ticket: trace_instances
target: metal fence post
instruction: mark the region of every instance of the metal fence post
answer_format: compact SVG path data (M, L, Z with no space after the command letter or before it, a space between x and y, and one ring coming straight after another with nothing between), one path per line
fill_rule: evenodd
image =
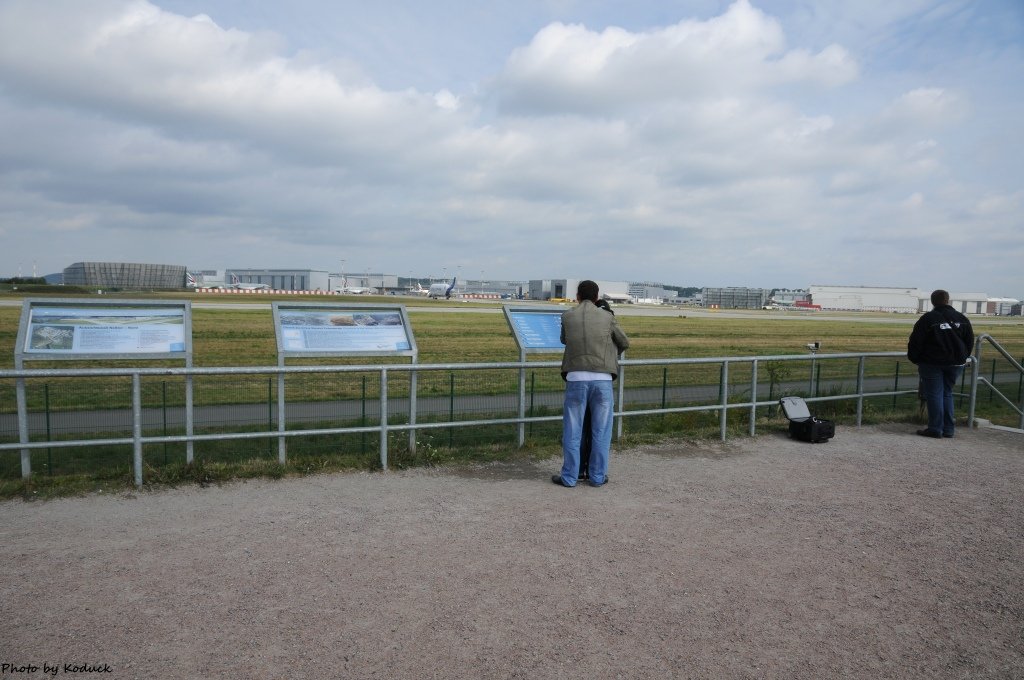
M897 404L897 403L900 373L900 363L898 360L895 365L895 374L893 388L893 395L892 406L894 410Z
M864 400L864 384L865 362L864 356L859 358L858 363L857 388L857 413L856 424L859 428L862 423L863 408Z
M449 372L449 422L454 422L455 383L454 372ZM453 448L453 436L454 428L448 428L449 438L449 448Z
M668 368L664 366L663 371L662 385L661 394L661 408L666 409L667 384Z
M382 470L387 471L388 447L388 409L387 394L388 390L387 381L387 368L381 367L380 371L380 459Z
M29 434L25 382L24 378L16 378L16 396L18 417L19 443L25 444L29 443ZM25 448L20 450L22 479L28 479L31 475L31 454L30 449Z
M518 445L521 449L525 443L525 423L522 419L525 417L526 405L526 366L522 365L519 369L518 400L518 417L521 419L518 425ZM526 358L526 352L521 347L520 352L520 363L525 364ZM531 415L532 417L533 379L535 374L531 373ZM531 424L531 437L532 435L532 422Z
M529 414L530 418L533 418L535 411L535 381L536 375L535 371L531 371L530 376L530 387L529 410ZM533 434L533 423L531 420L529 431L531 437ZM519 427L522 428L524 424L522 422Z
M749 426L749 433L752 438L756 433L756 422L758 383L758 360L753 359L751 369L751 404Z
M728 393L728 361L723 361L721 370L720 387L721 401L720 418L720 439L725 442L727 435L727 415Z
M52 441L51 418L49 396L49 387L48 383L44 383L44 397L45 419L47 441ZM52 455L52 449L47 447L47 461L48 475L53 476Z
M977 398L980 359L981 355L982 340L980 337L975 340L975 352L971 363L971 384L969 400L968 415L967 425L972 428L975 427L975 417Z
M619 372L618 379L618 410L620 414L625 412L625 394L624 390L625 374L625 368L620 362L618 368ZM624 418L621 414L617 419L616 440L622 439L623 431L623 422ZM625 352L620 354L620 358L625 358ZM615 410L613 407L613 414Z
M278 371L278 433L284 433L286 429L286 408L285 385L285 375L283 371ZM285 465L286 461L286 438L283 436L278 436L278 461L280 465Z
M994 395L995 387L997 378L996 377L996 368L997 362L994 357L991 362L991 379L989 393L989 403L992 403Z
M367 375L362 375L361 402L361 407L360 426L365 428L367 420ZM361 432L361 441L360 454L362 455L366 453L366 432Z
M161 381L162 413L163 435L168 436L167 401L167 383L165 379L164 381ZM164 464L167 465L167 453L168 445L166 442L163 444Z
M414 369L410 374L409 393L409 421L410 425L415 425L417 421L417 395L418 373ZM408 446L410 455L415 455L417 447L417 429L414 428L409 430L409 437Z
M141 376L137 373L132 373L132 399L133 421L133 457L134 479L136 487L141 488L143 483L142 466L142 419L141 396Z
M193 377L191 373L186 375L185 394L185 398L186 434L190 436L194 435L194 391ZM186 463L192 463L194 460L194 441L188 440L186 443Z

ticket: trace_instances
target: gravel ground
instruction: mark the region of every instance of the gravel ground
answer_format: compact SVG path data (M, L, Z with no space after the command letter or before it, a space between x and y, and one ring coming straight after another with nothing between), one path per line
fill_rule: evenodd
M0 662L28 668L17 677L105 670L110 678L667 678L949 678L1024 677L1024 436L992 430L964 431L951 441L916 437L909 426L842 428L834 441L813 446L773 434L721 443L681 441L614 452L607 487L564 489L550 483L559 461L501 463L468 468L326 475L37 502L1 503L3 564Z

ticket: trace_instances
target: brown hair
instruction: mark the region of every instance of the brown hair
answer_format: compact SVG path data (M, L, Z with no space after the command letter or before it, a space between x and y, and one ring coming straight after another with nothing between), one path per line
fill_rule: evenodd
M949 294L947 291L939 289L932 292L931 297L931 303L935 306L944 306L949 304L950 299Z

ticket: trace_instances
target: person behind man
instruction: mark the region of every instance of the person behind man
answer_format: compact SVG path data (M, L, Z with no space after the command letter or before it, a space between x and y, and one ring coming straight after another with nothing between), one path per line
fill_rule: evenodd
M562 362L562 376L566 383L563 410L563 464L560 474L552 476L553 483L567 487L575 487L579 473L580 446L584 415L589 407L591 418L590 429L592 444L589 466L589 485L600 486L606 483L613 416L613 398L612 381L617 378L618 354L629 347L629 340L620 328L614 315L597 307L599 289L595 281L585 280L579 283L577 291L577 306L563 314L561 320L561 340L565 347Z
M943 290L935 290L931 295L932 310L922 315L915 324L908 342L907 358L918 367L928 414L928 427L917 431L918 435L936 438L954 436L955 425L953 395L953 389L973 348L974 335L970 320L949 305L949 293Z

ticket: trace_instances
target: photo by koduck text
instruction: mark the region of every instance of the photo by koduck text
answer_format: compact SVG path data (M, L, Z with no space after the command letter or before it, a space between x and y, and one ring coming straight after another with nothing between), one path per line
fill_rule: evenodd
M0 664L0 676L7 675L33 674L40 673L53 676L60 674L101 674L113 672L111 666L105 663L83 663L79 662L67 663L51 663L45 662L41 665L35 664L20 664L4 662Z

